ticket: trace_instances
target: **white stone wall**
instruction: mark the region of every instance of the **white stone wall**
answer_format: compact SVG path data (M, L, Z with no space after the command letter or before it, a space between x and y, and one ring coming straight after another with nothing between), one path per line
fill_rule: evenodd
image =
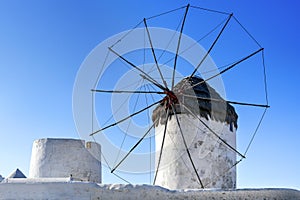
M45 139L39 139L34 141L32 151L29 174L29 178L46 178L50 177L55 178L72 176L76 180L82 180L94 182L101 183L101 152L100 145L96 143L92 142L87 142L85 145L85 141L81 140L73 139L54 139L49 138Z
M19 200L25 199L36 200L46 199L49 200L57 200L61 199L66 200L138 200L142 199L147 200L183 199L187 200L191 199L212 200L229 200L244 199L259 200L272 199L281 200L300 199L300 193L298 190L286 189L244 189L224 191L225 190L169 190L158 186L144 185L117 185L109 184L105 185L93 183L81 182L39 182L19 183L0 183L0 200L14 199Z
M236 153L230 149L225 145L202 124L198 119L186 114L178 114L178 116L185 139L192 158L199 175L205 188L216 188L231 189L236 187L236 168L231 166L236 162ZM171 189L201 188L200 184L188 156L175 116L173 114L167 125L167 131L157 178L155 184ZM201 118L204 122L216 132L223 139L233 147L236 148L236 133L235 128L231 132L228 124L212 120L206 120L205 118ZM156 137L156 151L158 152L156 156L156 165L157 165L163 137L164 128L164 124L159 123L159 125L155 127Z

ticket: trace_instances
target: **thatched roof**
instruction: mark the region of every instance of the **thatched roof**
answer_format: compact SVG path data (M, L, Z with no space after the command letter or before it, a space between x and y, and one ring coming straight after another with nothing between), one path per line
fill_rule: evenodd
M218 121L229 123L231 131L233 126L237 129L237 122L238 116L233 106L232 106L226 101L207 83L201 78L197 77L190 78L185 78L182 80L175 86L173 91L180 102L183 102L186 107L195 114L205 118ZM156 121L157 117L161 117L160 118L158 123L164 124L166 117L166 106L163 104L161 104L155 108L153 112L152 117L153 122ZM186 109L178 104L174 107L176 107L176 113L190 114ZM171 111L170 111L171 115L175 114Z

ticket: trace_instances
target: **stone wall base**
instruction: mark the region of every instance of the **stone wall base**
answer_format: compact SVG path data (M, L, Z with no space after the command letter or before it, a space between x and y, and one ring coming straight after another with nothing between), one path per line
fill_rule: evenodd
M18 181L0 183L0 200L9 199L40 199L55 200L53 199L91 200L105 199L112 200L141 199L145 200L160 199L183 199L222 200L239 199L258 200L275 199L277 200L300 199L300 191L292 189L279 189L275 188L269 189L247 189L225 190L169 190L159 186L145 185L117 184L99 184L87 182L70 181L62 182L45 182L31 181L27 182L22 180Z

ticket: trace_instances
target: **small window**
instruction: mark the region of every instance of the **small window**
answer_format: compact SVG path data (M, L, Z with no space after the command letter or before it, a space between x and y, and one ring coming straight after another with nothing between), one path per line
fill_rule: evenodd
M86 142L86 148L90 149L92 145L92 143L90 142Z

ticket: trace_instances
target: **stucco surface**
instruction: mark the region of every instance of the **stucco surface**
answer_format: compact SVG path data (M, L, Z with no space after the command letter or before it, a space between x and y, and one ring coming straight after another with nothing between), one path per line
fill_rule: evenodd
M74 179L78 179L86 181L101 183L101 152L100 145L93 142L89 142L85 143L85 141L76 139L64 139L50 138L41 139L35 140L33 144L32 151L29 174L29 178L55 178L60 177L60 178L72 176Z
M115 199L113 200L140 199L146 200L161 199L192 199L215 200L232 200L237 199L250 200L266 200L270 199L275 200L288 200L293 199L295 200L300 199L300 191L289 189L251 189L225 190L169 190L158 186L144 185L116 185L108 184L108 185L84 182L69 182L56 182L14 183L0 183L0 200L13 199L30 199L34 200L39 199L55 200L57 199L88 200L109 199L107 200Z
M236 153L222 142L206 127L196 118L187 114L179 114L177 115L181 125L182 132L192 159L199 176L203 184L204 188L234 189L236 186L236 168L234 165L237 158ZM202 189L187 153L180 130L174 115L172 115L171 119L168 121L166 134L156 181L155 184L170 189ZM229 125L225 122L217 121L201 117L204 122L220 137L234 148L236 147L236 138L235 127L231 132ZM163 139L164 125L159 124L155 127L156 139L156 151L158 152L156 156L156 165L158 165L158 160Z

